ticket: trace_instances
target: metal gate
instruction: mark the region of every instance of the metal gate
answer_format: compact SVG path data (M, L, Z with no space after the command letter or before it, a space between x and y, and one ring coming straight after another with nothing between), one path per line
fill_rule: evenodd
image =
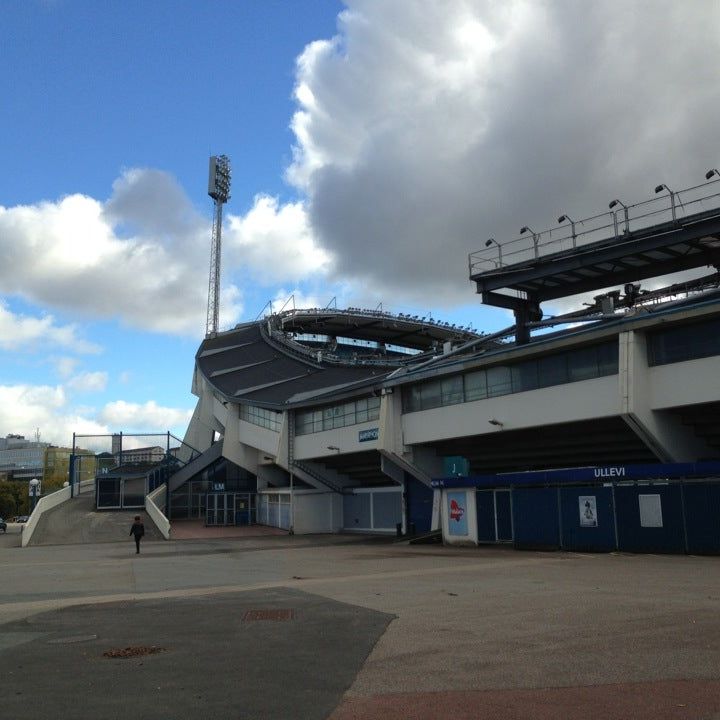
M479 490L476 495L476 504L478 539L479 543L499 543L512 542L514 537L513 528L511 493L508 489Z
M206 526L250 525L256 522L256 514L255 493L227 493L217 492L206 494L206 507L205 522Z

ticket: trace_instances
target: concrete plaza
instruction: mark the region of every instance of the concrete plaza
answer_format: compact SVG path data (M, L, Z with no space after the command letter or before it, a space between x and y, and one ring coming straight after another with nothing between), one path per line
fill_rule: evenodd
M720 559L712 557L606 555L518 552L502 548L451 549L438 546L415 546L359 536L269 536L145 542L141 556L135 556L133 542L19 547L19 534L0 535L0 672L4 678L3 709L13 719L138 717L147 720L197 718L329 718L333 720L462 718L720 718ZM119 659L105 657L104 652L127 648L156 648L158 653Z

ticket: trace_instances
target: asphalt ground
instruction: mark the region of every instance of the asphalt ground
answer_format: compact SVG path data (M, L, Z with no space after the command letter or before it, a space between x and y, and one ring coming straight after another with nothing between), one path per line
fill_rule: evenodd
M11 534L0 538L0 674L4 679L0 702L12 718L78 717L197 718L200 711L214 718L329 718L333 720L471 718L601 718L720 719L720 559L712 557L517 552L501 548L452 549L439 546L415 546L353 536L289 536L201 541L147 542L138 557L131 542L15 548ZM108 659L101 652L137 645L164 647L163 652L144 658ZM246 610L294 609L293 619L242 621Z

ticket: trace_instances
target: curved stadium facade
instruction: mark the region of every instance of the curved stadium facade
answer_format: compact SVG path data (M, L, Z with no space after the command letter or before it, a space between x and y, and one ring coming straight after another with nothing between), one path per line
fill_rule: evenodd
M491 336L427 319L353 308L292 310L247 323L205 339L197 352L192 388L198 402L184 441L203 453L170 480L170 518L229 515L228 496L244 496L249 519L301 533L355 531L419 533L441 527L447 542L516 542L535 512L535 526L554 516L554 531L545 537L528 536L530 545L568 547L579 502L600 516L611 508L600 523L620 548L624 524L635 522L640 537L669 526L675 509L692 506L691 485L704 488L704 504L719 504L720 446L720 299L717 268L720 263L720 212L686 202L681 211L673 205L647 209L642 202L623 216L610 213L605 226L585 229L586 236L534 236L498 255L470 255L471 278L484 302L514 311L515 324ZM541 302L602 290L593 301L571 314L542 320ZM711 272L676 285L645 291L636 281L709 265ZM714 182L700 187L705 207L718 199ZM691 519L682 515L684 547L687 551ZM634 488L628 509L622 504L626 486ZM679 483L678 497L662 489Z

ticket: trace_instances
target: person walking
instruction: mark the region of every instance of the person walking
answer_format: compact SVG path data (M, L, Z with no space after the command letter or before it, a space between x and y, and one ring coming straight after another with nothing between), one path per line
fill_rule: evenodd
M135 542L136 546L136 554L140 554L140 539L144 536L145 532L144 524L142 522L140 516L135 516L133 525L131 527L130 531L130 535L134 535Z

